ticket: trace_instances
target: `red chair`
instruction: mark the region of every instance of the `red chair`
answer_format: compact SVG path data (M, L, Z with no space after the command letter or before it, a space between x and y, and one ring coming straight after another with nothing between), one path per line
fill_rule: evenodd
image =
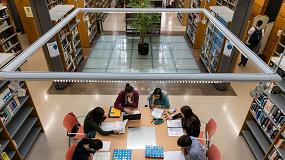
M221 160L221 155L219 149L215 146L217 145L212 144L209 149L207 153L208 160Z
M85 137L84 131L83 128L78 121L78 118L73 114L75 113L71 112L69 113L65 116L63 121L63 125L66 129L67 131L67 135L69 138L69 145L70 147L71 139L74 140L79 140ZM79 126L79 128L76 133L73 133L72 130L75 126Z
M211 137L215 134L217 129L217 125L215 120L211 118L208 122L207 124L206 122L205 133L201 131L199 137L198 136L200 143L204 145L205 144L206 141L206 145L208 149L209 148ZM205 135L205 142L204 141L204 140L202 140L204 136Z
M72 144L66 153L66 160L72 160L72 157L76 148L76 144Z

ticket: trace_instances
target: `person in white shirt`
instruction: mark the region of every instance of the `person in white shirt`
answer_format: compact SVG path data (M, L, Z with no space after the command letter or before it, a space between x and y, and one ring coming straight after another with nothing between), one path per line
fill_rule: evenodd
M257 23L256 27L251 27L248 32L248 36L249 36L246 42L245 43L253 52L257 53L260 47L262 38L264 34L264 29L262 29L263 20L259 20ZM241 54L241 60L238 65L241 66L241 65L245 66L247 63L248 59L245 55Z

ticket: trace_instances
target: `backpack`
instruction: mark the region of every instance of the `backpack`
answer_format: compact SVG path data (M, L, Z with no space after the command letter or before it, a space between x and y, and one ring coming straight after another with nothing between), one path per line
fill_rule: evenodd
M262 29L259 29L255 28L255 30L251 36L250 37L248 43L249 43L251 47L253 47L257 46L260 41L262 37Z

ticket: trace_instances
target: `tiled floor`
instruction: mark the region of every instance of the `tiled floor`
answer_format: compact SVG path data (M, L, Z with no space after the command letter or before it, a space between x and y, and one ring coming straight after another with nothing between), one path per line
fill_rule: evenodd
M83 72L144 72L167 73L199 73L200 71L194 58L193 57L192 52L183 36L171 36L147 37L144 40L150 44L150 49L148 55L139 55L137 50L138 46L139 38L137 37L121 35L102 35L98 40L91 52L83 70Z

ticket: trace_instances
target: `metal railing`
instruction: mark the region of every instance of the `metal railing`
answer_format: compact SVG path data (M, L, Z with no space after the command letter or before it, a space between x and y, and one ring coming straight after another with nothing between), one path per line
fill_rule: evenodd
M281 77L277 74L240 40L226 27L217 20L208 10L201 8L196 8L178 9L174 8L170 9L146 8L77 8L45 34L25 50L11 62L3 68L3 69L0 73L0 79L19 80L147 80L154 81L152 80L170 81L168 80L178 81L182 80L189 81L220 81L224 82L235 81L281 81ZM175 73L171 74L151 73L146 74L144 73L97 73L69 72L13 72L18 68L27 60L39 49L48 42L48 40L54 36L59 31L80 12L97 12L120 13L160 13L164 12L197 13L202 13L213 23L216 28L220 30L223 34L240 52L248 57L263 73L204 73L182 74Z

